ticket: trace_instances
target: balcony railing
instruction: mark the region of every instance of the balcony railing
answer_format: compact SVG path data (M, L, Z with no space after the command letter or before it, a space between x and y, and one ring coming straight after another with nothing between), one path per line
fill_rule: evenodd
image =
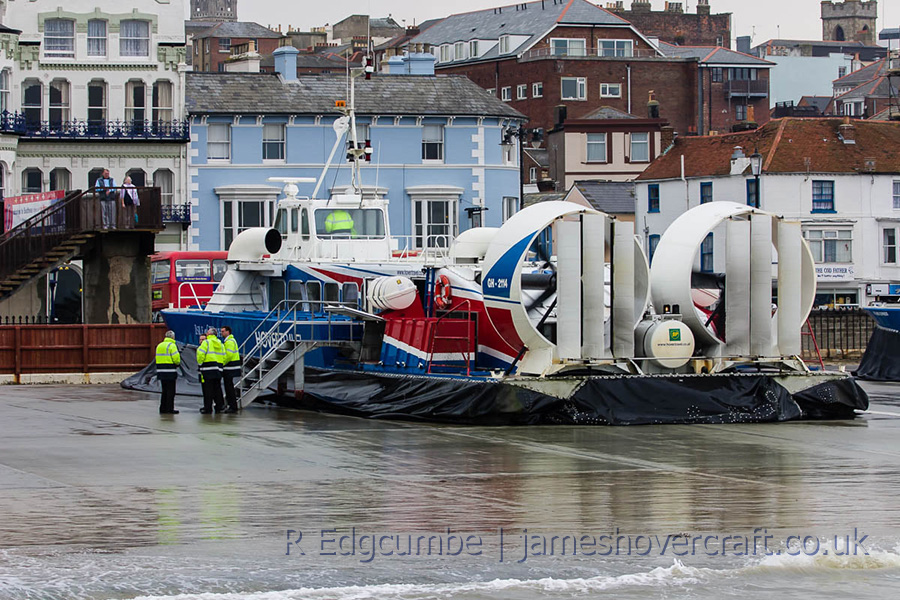
M91 139L114 140L137 140L190 141L190 129L189 122L180 120L164 121L137 120L129 121L93 121L83 120L61 121L36 121L26 118L26 114L5 112L0 114L0 133L10 133L32 138L87 140Z
M769 82L766 78L761 80L731 80L724 83L726 97L730 98L735 97L768 97L769 91Z
M659 53L652 49L632 49L626 52L614 53L607 51L600 51L596 49L577 50L565 53L554 52L552 48L545 47L541 48L534 48L524 53L522 60L549 58L558 59L606 58L611 59L638 58L649 58L660 57Z
M181 204L179 205L162 205L162 219L163 223L191 223L191 204Z

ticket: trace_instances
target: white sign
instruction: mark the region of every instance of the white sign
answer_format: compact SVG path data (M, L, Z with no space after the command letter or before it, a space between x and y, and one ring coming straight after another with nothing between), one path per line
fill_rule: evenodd
M855 277L855 269L854 265L823 264L825 265L815 265L816 273L818 281L852 281Z

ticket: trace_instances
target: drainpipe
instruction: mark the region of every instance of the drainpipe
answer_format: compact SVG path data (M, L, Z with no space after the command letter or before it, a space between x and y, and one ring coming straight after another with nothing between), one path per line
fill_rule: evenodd
M689 185L685 173L685 158L683 154L680 156L681 170L681 179L684 183L685 189L685 196L686 204L685 211L690 210L690 206Z
M626 64L627 76L627 88L628 102L627 111L630 115L632 112L632 98L631 75L631 66Z
M703 71L698 62L698 68L697 72L698 78L698 100L699 104L698 109L698 128L697 135L704 135L703 105Z

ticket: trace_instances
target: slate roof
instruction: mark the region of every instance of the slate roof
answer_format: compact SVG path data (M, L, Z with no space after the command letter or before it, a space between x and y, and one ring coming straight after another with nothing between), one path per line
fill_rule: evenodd
M802 96L797 106L811 106L816 108L821 113L823 113L831 102L832 97L828 96Z
M585 0L539 0L530 2L451 15L413 38L414 43L437 45L473 40L497 40L504 35L528 36L526 40L511 50L506 56L514 56L538 41L557 25L603 25L623 27L631 27L629 22ZM496 43L494 48L481 58L456 61L460 63L499 57Z
M285 82L275 73L217 73L187 72L186 77L186 108L189 114L338 114L334 104L336 100L347 100L347 82L345 78L327 75L303 76L294 81ZM488 116L528 120L525 116L493 96L464 76L456 75L447 76L379 75L369 80L357 80L355 84L356 109L358 114L381 115Z
M618 110L612 107L606 106L602 106L597 109L581 117L580 120L605 120L609 119L613 120L624 119L636 119L637 117L626 112Z
M575 186L586 200L597 210L611 214L635 214L635 183L629 182L575 181Z
M222 22L204 31L197 33L194 37L200 39L209 37L222 38L258 38L271 39L284 37L281 33L276 32L254 22Z
M390 17L371 18L369 21L369 27L373 29L378 28L388 28L403 29L403 27L399 24L392 18Z
M869 121L853 120L856 144L845 144L838 135L838 129L844 120L840 118L785 118L771 121L754 131L726 135L698 137L679 137L671 148L651 164L637 179L644 180L679 179L681 170L681 156L685 157L685 176L691 177L725 176L731 173L731 157L736 146L742 147L745 155L750 156L757 148L764 158L763 169L765 173L856 173L871 170L868 161L875 160L875 173L900 173L900 153L895 151L900 145L900 122Z
M722 64L768 68L774 63L750 55L726 48L714 46L680 46L660 41L659 48L666 56L682 58L695 58L702 63L711 64Z
M530 157L533 162L543 168L549 168L550 164L549 157L549 151L545 148L534 148L524 147L523 152Z
M833 85L837 87L855 87L885 74L886 62L884 58L857 70L833 81Z
M567 195L567 192L537 192L539 193L528 194L524 194L523 203L523 208L542 202L553 201L564 201Z
M881 76L868 81L845 93L835 98L835 100L846 101L858 100L873 97L881 98L898 97L898 87L892 84L889 78Z

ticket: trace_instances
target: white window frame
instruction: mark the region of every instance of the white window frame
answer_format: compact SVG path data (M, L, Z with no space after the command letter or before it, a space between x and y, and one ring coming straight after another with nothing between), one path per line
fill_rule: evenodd
M423 163L428 163L435 164L444 162L444 153L445 125L437 123L427 123L422 125L422 157ZM435 158L426 158L427 155L428 145L435 145L439 156ZM426 137L429 132L433 132L435 127L440 129L440 139L433 137Z
M543 82L534 82L532 85L532 98L543 98Z
M146 58L150 56L151 26L150 21L139 19L128 19L120 21L120 32L119 47L120 57L129 58ZM138 35L127 37L125 35L127 27L126 24L142 23L146 30L146 37L143 35ZM130 43L135 47L127 49Z
M475 58L479 57L479 40L470 40L468 46L469 58Z
M893 183L893 195L892 193L893 201L893 210L900 210L900 180L894 180Z
M231 38L221 37L223 38L218 38L218 52L220 53L231 54L232 42Z
M108 21L101 19L90 19L87 24L87 51L89 57L106 57L108 52ZM97 24L102 25L103 35L98 35ZM95 26L92 32L92 25Z
M583 77L561 77L560 80L561 85L560 90L560 94L561 100L580 101L587 101L587 78ZM576 88L576 96L570 97L566 96L564 92L565 82L575 80Z
M87 86L88 118L88 123L89 127L105 127L108 120L108 85L105 80L95 79L88 82ZM98 105L91 105L90 90L93 87L99 87L102 91L102 102ZM91 119L92 111L99 111L100 119Z
M507 102L512 100L512 90L511 86L505 86L501 88L501 100Z
M634 56L634 41L629 39L599 39L597 45L597 55L600 57L613 57L626 58ZM603 49L606 44L607 48ZM611 47L607 47L611 44Z
M485 90L488 91L486 92L492 96L496 97L496 88L489 88Z
M7 111L11 108L10 103L10 89L11 69L5 68L0 70L0 113Z
M528 87L527 84L517 84L517 100L522 100L527 99L527 91Z
M153 174L153 186L160 188L161 204L165 206L171 206L174 202L174 174L172 170L165 168L159 168Z
M466 53L466 46L464 42L456 42L454 45L454 60L464 60L467 58Z
M530 183L534 183L538 180L537 176L538 168L536 167L530 167L529 170L529 179Z
M607 133L586 133L585 161L589 163L608 163L608 137ZM600 157L591 158L592 148Z
M622 87L620 83L600 83L600 97L605 98L621 98L621 89Z
M267 163L284 163L286 158L286 127L284 123L263 123L262 152L263 161ZM268 156L272 150L275 152L275 156Z
M809 228L803 232L804 236L807 240L816 264L853 264L853 229L849 227L837 228L817 228ZM837 260L838 249L836 244L841 243L849 243L849 255L846 260ZM826 244L831 242L836 245L833 253L836 260L826 261Z
M550 52L552 56L562 56L585 57L587 53L586 39L582 38L552 38L549 40L550 46Z
M22 193L24 194L43 193L43 173L41 169L36 167L30 167L22 170ZM38 189L27 187L28 176L33 174L38 174L40 178L40 185Z
M502 199L502 222L504 223L515 214L519 211L519 198L512 196L504 196Z
M898 241L897 236L898 232L897 228L890 227L882 229L882 264L887 265L896 265L898 262ZM889 245L887 238L889 231L893 237L893 243ZM893 252L893 260L889 260L889 252Z
M170 80L161 79L154 82L150 89L151 97L151 121L154 123L164 123L174 121L174 85Z
M231 123L208 123L207 128L207 162L230 162L232 154L231 150L232 140L232 127ZM218 139L212 140L212 131L226 132L224 139ZM213 147L226 150L215 154L212 151Z
M510 52L510 35L504 35L500 37L498 43L498 48L499 54L506 54Z
M444 63L452 61L452 46L448 44L440 45L440 62Z
M48 86L50 97L48 103L48 120L53 123L65 123L71 121L71 115L70 111L71 105L71 94L72 84L66 79L62 78L58 78L52 80ZM54 91L56 91L60 99L57 103L53 102ZM53 116L56 112L56 117Z
M60 57L75 58L75 23L74 19L57 18L49 19L44 20L43 47L44 56L51 57ZM61 29L54 29L57 25L61 25L65 23L71 28L68 32Z
M650 155L650 134L647 132L634 132L629 135L629 163L649 163L652 158ZM646 146L646 159L636 159L634 155L634 150L636 146ZM636 140L634 136L646 136L646 140Z

